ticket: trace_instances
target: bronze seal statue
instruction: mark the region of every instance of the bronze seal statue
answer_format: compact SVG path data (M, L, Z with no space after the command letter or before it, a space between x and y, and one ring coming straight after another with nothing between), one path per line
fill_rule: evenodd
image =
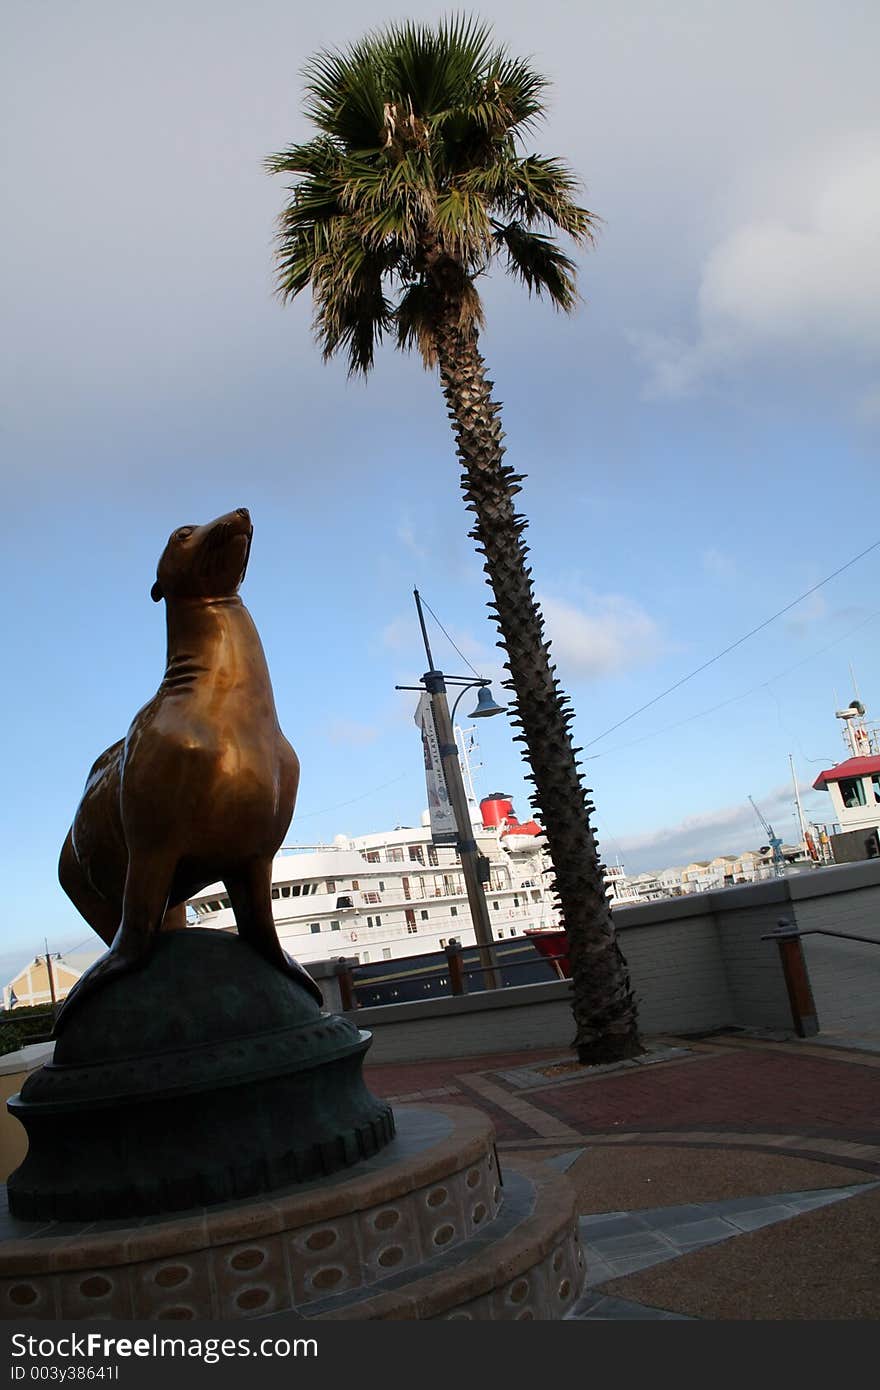
M279 727L267 662L256 627L238 593L248 562L253 530L248 510L242 507L209 523L181 527L172 534L160 558L151 597L167 604L167 662L164 677L154 697L136 715L125 738L108 748L95 762L60 856L59 880L76 907L110 948L73 988L59 1016L59 1025L75 1003L115 975L146 963L158 932L185 928L185 901L208 884L223 880L241 937L270 962L296 978L320 1004L321 992L306 971L282 951L271 908L271 865L292 817L299 777L298 758Z

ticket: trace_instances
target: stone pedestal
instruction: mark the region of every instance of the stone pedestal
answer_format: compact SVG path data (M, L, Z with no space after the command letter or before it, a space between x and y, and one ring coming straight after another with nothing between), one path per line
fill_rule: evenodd
M325 1016L297 981L269 964L236 935L193 929L161 935L146 968L117 977L85 999L66 1024L50 1063L31 1075L7 1107L28 1131L28 1156L8 1179L9 1209L24 1220L75 1221L132 1218L217 1204L334 1173L376 1153L393 1137L393 1112L368 1092L360 1070L371 1036L340 1015Z
M67 1222L42 1226L7 1216L0 1229L0 1317L18 1319L243 1319L287 1311L315 1320L405 1319L508 1320L563 1318L574 1304L586 1278L573 1191L565 1179L542 1168L499 1171L490 1122L478 1112L453 1105L447 1109L399 1107L396 1138L351 1170L247 1200L165 1216L76 1226Z

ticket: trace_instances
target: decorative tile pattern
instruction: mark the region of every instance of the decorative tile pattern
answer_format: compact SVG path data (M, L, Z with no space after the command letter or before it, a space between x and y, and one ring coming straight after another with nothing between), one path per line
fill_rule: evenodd
M55 1277L58 1302L58 1317L62 1319L130 1319L133 1313L129 1272L125 1267L111 1269L67 1271Z
M277 1235L254 1241L217 1248L211 1252L213 1281L216 1292L216 1317L227 1319L264 1315L289 1308L292 1302L287 1269L281 1237Z
M48 1319L60 1316L57 1310L55 1285L50 1276L39 1275L32 1277L13 1277L0 1281L0 1315L5 1319Z
M128 1272L131 1286L134 1318L148 1320L172 1318L182 1320L203 1316L199 1309L210 1307L213 1315L213 1297L210 1279L208 1252L200 1251L178 1258L171 1257L131 1266Z

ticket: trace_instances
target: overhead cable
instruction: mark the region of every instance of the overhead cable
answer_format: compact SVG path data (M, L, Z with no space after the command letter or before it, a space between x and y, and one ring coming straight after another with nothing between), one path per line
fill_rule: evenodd
M658 702L761 631L857 562L880 545L879 539L792 601L757 625L744 635L622 719L595 737L587 741L584 747L589 747L601 740Z

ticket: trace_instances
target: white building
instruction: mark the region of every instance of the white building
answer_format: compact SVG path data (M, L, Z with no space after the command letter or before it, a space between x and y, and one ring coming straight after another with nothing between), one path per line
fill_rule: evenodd
M841 833L880 830L880 733L877 726L865 723L865 707L856 699L845 709L836 712L836 717L844 723L843 738L848 757L843 761L821 772L813 785L815 790L826 790L831 798L835 819L839 824Z

